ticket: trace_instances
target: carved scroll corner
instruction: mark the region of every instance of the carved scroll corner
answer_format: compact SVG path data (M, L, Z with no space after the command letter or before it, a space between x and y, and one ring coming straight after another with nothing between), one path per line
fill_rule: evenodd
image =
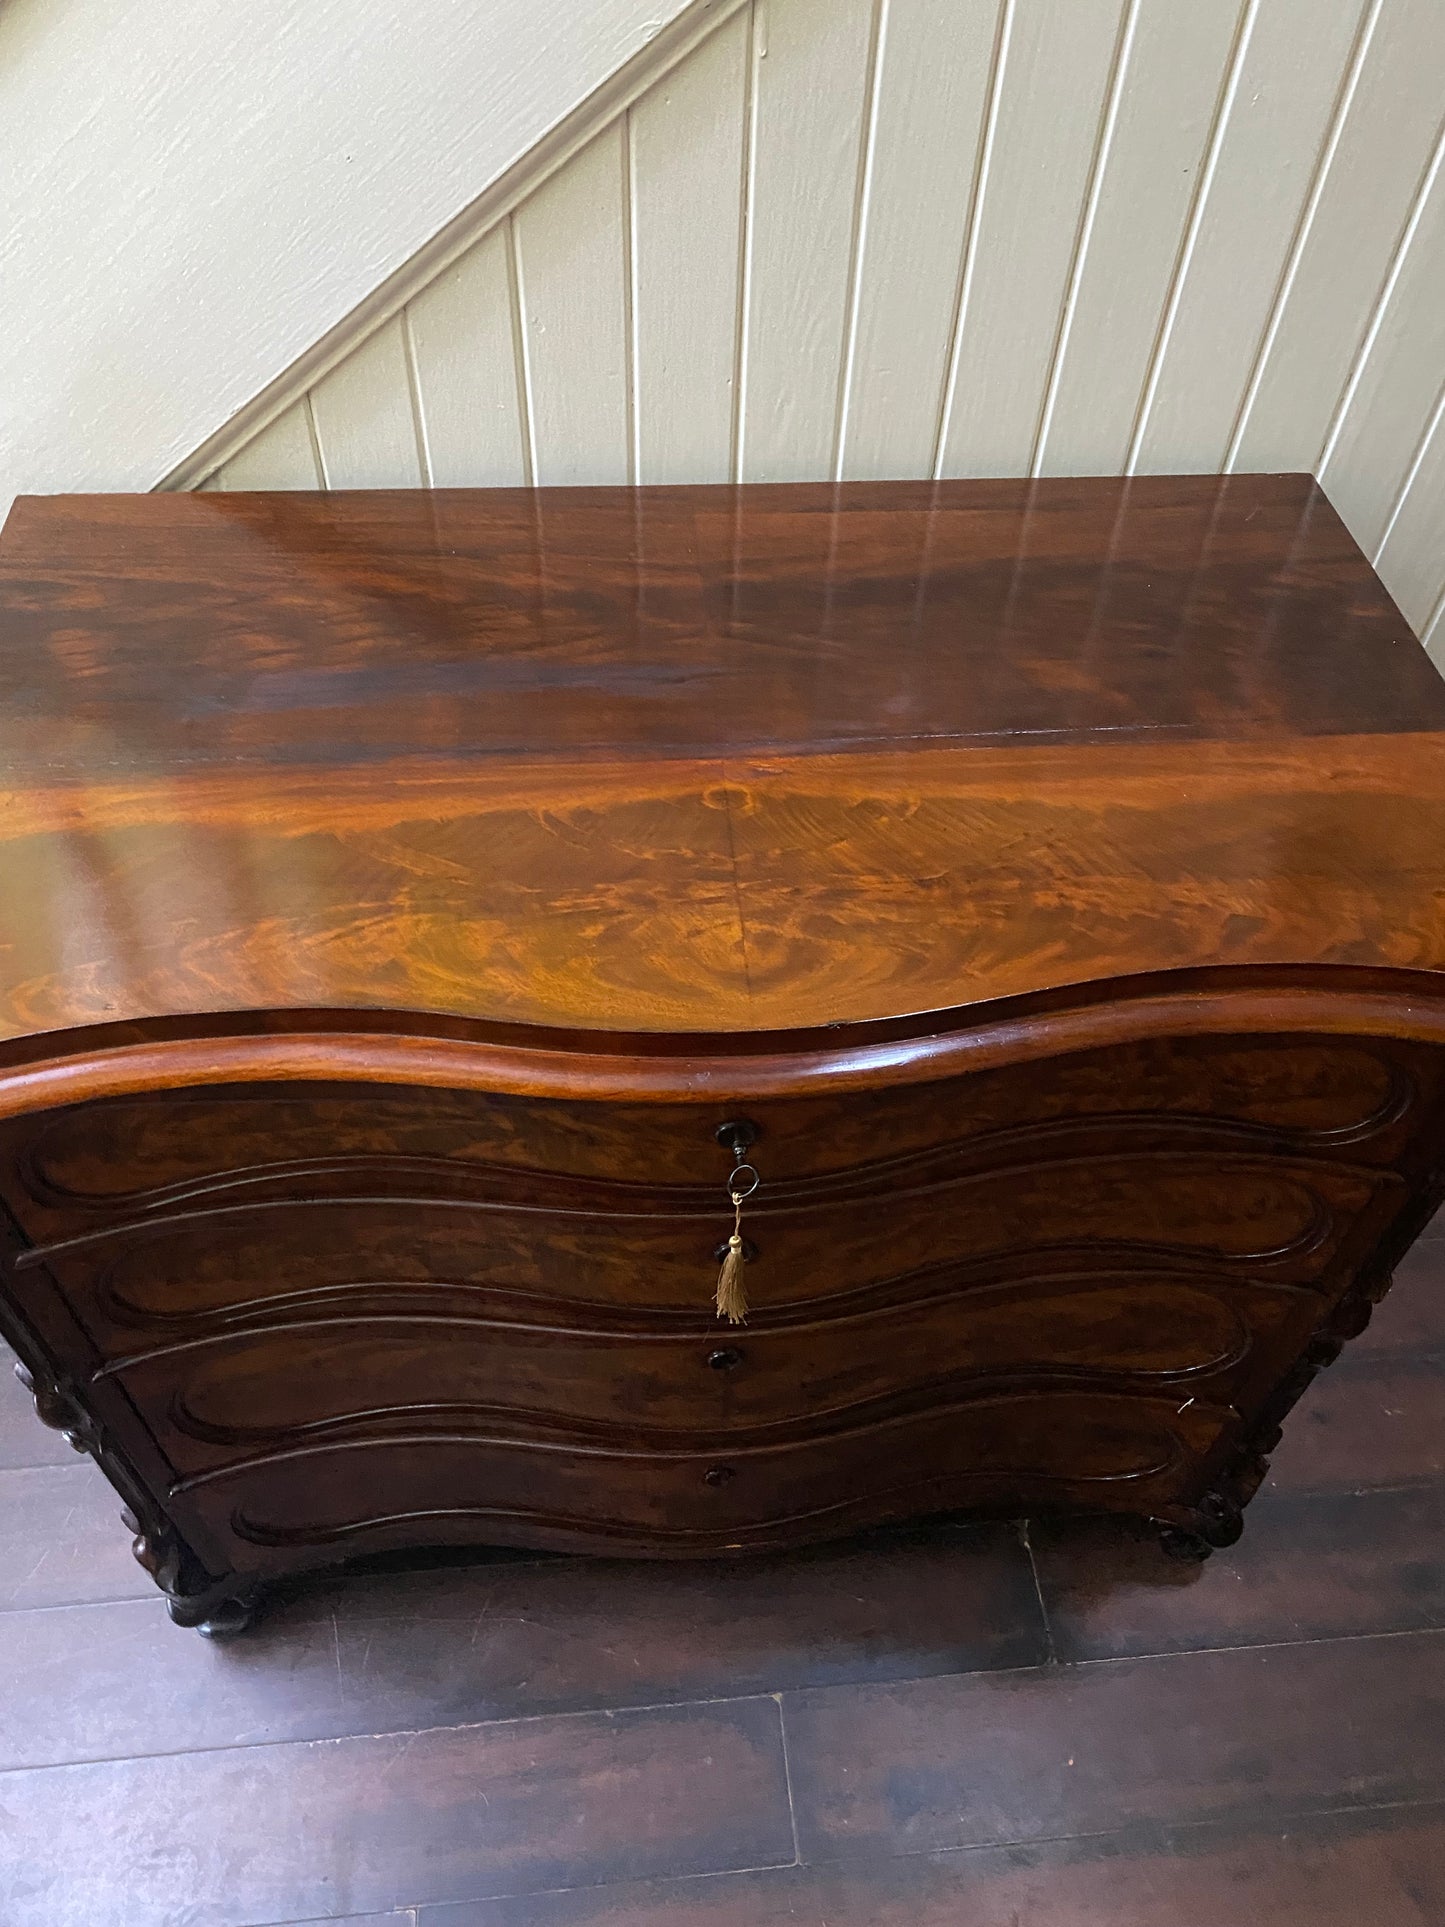
M160 1513L144 1517L128 1504L120 1515L127 1530L133 1534L132 1552L137 1562L148 1574L164 1597L168 1615L175 1625L195 1630L210 1639L230 1638L247 1629L257 1607L259 1588L239 1589L234 1572L217 1580L204 1573L171 1523Z
M59 1432L76 1452L95 1454L100 1446L99 1430L93 1418L52 1378L17 1361L15 1367L16 1378L30 1395L38 1418L48 1427Z
M122 1513L124 1525L133 1534L132 1551L137 1562L169 1600L180 1593L184 1552L177 1535L163 1519L142 1521L129 1506Z
M1157 1521L1162 1549L1176 1559L1195 1562L1237 1542L1242 1533L1244 1509L1267 1475L1271 1456L1283 1436L1283 1420L1316 1377L1338 1359L1346 1343L1365 1329L1375 1305L1389 1288L1389 1276L1360 1285L1343 1296L1326 1322L1312 1335L1216 1478L1215 1483L1192 1505L1170 1519Z

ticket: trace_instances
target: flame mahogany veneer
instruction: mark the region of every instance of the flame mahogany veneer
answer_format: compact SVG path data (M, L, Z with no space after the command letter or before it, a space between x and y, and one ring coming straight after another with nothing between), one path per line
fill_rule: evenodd
M0 821L0 1317L45 1418L94 1455L126 1500L141 1557L181 1623L234 1631L269 1581L356 1554L434 1541L685 1556L782 1547L939 1509L1109 1508L1149 1516L1182 1553L1231 1540L1291 1402L1366 1319L1445 1187L1445 688L1316 486L1292 477L21 499L0 542L0 714L7 777ZM730 1218L718 1126L744 1119L763 1186L744 1209L748 1323L719 1325L711 1297Z

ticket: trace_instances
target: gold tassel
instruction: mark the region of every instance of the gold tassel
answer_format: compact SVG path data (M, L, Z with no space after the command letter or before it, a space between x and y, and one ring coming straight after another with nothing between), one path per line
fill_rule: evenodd
M744 1256L744 1243L741 1233L741 1200L735 1197L735 1228L728 1240L716 1287L716 1309L718 1317L734 1324L744 1324L747 1311L747 1294L743 1276Z

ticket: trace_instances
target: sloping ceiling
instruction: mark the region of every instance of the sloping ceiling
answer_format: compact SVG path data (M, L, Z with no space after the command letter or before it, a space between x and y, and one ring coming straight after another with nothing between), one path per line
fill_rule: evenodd
M704 39L551 172L484 210L427 274L370 306L229 432L176 472L171 485L244 488L1292 469L1315 471L1426 641L1445 649L1445 181L1441 177L1445 10L1438 0L748 0L721 4Z

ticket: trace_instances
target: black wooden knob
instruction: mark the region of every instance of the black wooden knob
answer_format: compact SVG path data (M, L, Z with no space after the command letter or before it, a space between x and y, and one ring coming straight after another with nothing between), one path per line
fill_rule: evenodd
M708 1468L703 1475L704 1483L711 1487L719 1487L731 1481L735 1476L735 1469L726 1465L715 1465Z
M715 1371L731 1371L741 1364L743 1357L741 1350L734 1348L720 1348L709 1353L706 1361L708 1366Z
M727 1121L717 1126L714 1134L717 1142L739 1159L760 1137L760 1128L751 1120L742 1118Z

